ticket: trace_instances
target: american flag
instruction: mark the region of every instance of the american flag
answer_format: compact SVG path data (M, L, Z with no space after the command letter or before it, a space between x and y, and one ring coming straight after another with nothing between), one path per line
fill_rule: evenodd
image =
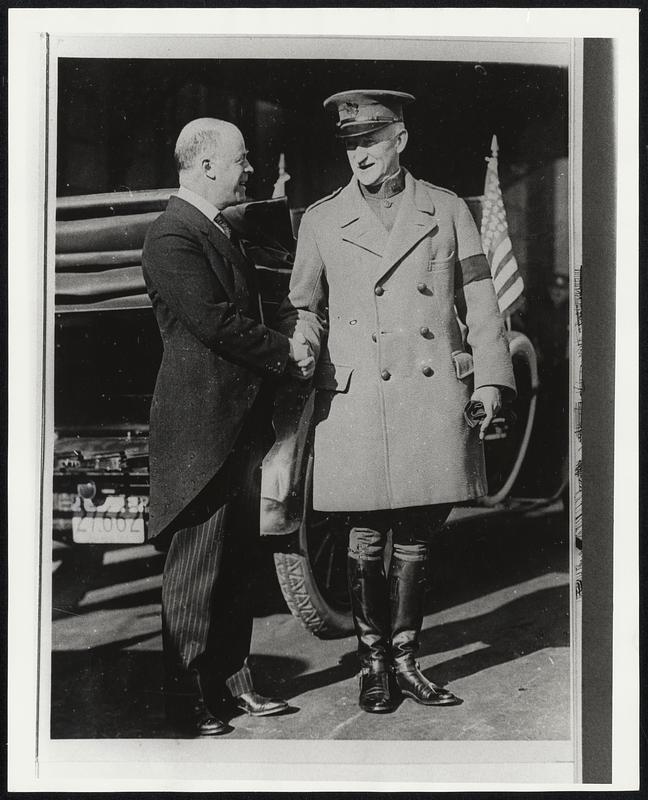
M492 156L486 158L488 165L486 173L481 224L481 234L482 246L488 260L500 310L503 315L512 313L521 302L524 289L524 283L514 255L509 234L505 208L498 175L497 138L493 136L491 146Z

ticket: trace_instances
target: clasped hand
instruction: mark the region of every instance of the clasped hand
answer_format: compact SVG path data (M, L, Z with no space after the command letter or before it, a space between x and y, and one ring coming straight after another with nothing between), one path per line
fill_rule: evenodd
M485 413L485 417L481 420L480 425L479 438L483 441L486 430L491 423L496 413L500 410L502 402L500 389L496 386L482 386L475 390L472 395L471 400L476 401L480 401L483 405Z
M289 367L291 373L300 379L307 380L311 378L315 370L315 360L313 352L304 335L300 331L296 331L290 341L290 357L292 361Z

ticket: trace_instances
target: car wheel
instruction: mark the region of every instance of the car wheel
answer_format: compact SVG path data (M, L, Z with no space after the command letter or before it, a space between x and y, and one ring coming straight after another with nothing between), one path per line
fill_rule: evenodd
M281 589L290 611L307 629L320 638L327 639L344 637L354 632L346 577L347 529L345 515L317 512L312 509L313 456L311 447L307 460L305 475L303 515L300 527L290 551L274 553L276 571Z

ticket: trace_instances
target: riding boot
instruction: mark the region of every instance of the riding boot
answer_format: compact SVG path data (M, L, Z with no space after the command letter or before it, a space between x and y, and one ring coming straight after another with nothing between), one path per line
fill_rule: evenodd
M454 694L428 680L421 672L415 657L419 647L419 640L423 619L425 596L426 562L422 559L405 560L392 553L389 575L391 615L391 651L396 682L401 694L423 705L453 705L461 702Z
M358 642L358 653L361 665L359 703L362 709L370 713L387 713L393 711L395 706L390 679L388 656L389 612L386 581L382 560L368 560L349 557L347 561L348 580L352 604L353 619Z

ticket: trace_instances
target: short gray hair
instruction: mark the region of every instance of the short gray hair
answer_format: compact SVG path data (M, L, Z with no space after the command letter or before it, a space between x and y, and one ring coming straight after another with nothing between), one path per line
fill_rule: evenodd
M212 118L200 118L191 121L184 126L179 135L175 146L174 157L178 172L191 169L199 158L208 147L218 149L222 143L223 134L232 130L237 130L235 126L223 120Z
M406 126L402 120L393 122L390 126L389 126L392 132L394 139L397 135L406 130Z

